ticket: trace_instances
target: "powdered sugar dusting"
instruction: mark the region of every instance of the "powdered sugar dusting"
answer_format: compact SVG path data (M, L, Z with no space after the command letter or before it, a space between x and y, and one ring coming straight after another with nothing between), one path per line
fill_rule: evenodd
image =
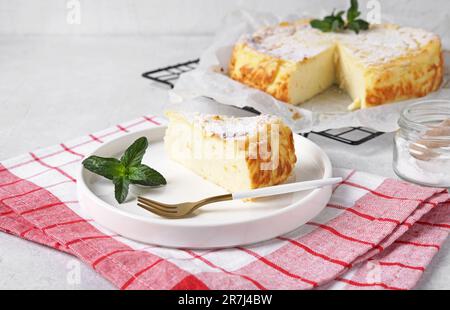
M347 31L340 33L325 33L311 27L308 22L303 21L295 23L267 27L258 31L251 36L247 35L241 38L241 42L245 42L251 47L261 52L281 59L298 62L314 56L322 52L339 44L349 49L353 54L359 58L361 62L368 65L385 63L403 56L407 53L418 51L423 47L433 40L439 39L437 35L423 30L399 26L390 24L376 25L372 25L369 31L363 31L358 34L351 31Z
M252 117L233 117L195 113L184 113L188 120L195 125L199 125L204 131L212 135L216 135L222 138L227 139L245 138L246 137L255 135L260 130L270 123L277 123L281 122L279 117L268 115L263 115Z
M338 34L338 39L341 44L348 48L366 64L376 64L385 63L399 58L411 53L418 52L432 40L439 39L435 34L419 29L401 27L394 25L373 25L369 31L364 31L359 34Z
M240 39L248 44L248 45L261 52L279 58L294 61L300 61L314 56L332 47L335 43L335 39L321 33L320 31L313 29L308 24L291 24L280 26L273 26L262 29L251 36L245 36Z

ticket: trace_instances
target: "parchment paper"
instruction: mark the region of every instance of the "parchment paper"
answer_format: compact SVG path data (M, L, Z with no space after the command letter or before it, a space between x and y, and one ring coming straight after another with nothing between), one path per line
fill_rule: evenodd
M222 104L240 107L251 107L263 113L278 115L295 131L300 132L320 131L330 129L361 126L384 132L391 132L397 130L397 123L400 111L408 104L427 99L450 99L449 71L450 53L446 52L446 75L443 86L440 90L422 98L385 105L379 107L349 112L346 107L353 102L348 95L335 86L299 106L295 106L284 103L263 92L235 81L228 77L226 73L234 44L243 33L251 33L266 25L275 24L283 20L295 20L306 16L293 15L281 18L269 13L250 12L241 10L229 14L225 19L211 46L202 55L199 67L195 70L182 75L171 93L172 102L177 102L181 104L187 102L191 105L198 97L205 96L213 99ZM441 20L437 19L427 29L440 31L444 42L449 42L447 31L442 34L442 23L448 22L448 16L444 16ZM391 21L404 25L408 25L407 21L385 17Z

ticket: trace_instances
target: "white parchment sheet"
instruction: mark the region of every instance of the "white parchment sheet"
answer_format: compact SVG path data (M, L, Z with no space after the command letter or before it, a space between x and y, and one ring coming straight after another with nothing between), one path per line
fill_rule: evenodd
M186 104L192 105L192 100L202 96L209 97L222 104L240 107L251 107L263 113L278 115L295 131L300 132L320 131L330 129L361 126L384 132L391 132L397 129L397 121L401 110L408 104L427 99L450 99L449 71L450 53L446 51L446 76L442 89L423 98L415 99L368 109L350 112L346 109L352 101L348 95L335 86L298 107L284 103L261 91L244 85L229 78L226 73L234 44L243 33L252 33L263 26L274 24L284 20L293 20L308 16L322 16L324 13L295 15L280 18L272 14L241 11L233 12L225 17L223 23L212 44L202 55L199 67L195 70L182 75L171 93L171 100L181 105ZM449 35L445 25L449 20L447 14L427 22L422 28L440 33L445 45L449 40ZM407 18L390 18L385 16L383 20L409 26ZM444 45L447 50L450 48Z

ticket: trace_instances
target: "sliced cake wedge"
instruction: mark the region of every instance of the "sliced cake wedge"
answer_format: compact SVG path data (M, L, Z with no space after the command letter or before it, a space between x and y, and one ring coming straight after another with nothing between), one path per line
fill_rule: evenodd
M264 115L253 117L238 118L215 115L204 115L196 113L166 112L166 115L169 119L169 124L165 136L165 150L170 158L188 168L197 174L231 192L241 191L279 184L287 180L294 168L297 160L295 151L292 131L277 117Z

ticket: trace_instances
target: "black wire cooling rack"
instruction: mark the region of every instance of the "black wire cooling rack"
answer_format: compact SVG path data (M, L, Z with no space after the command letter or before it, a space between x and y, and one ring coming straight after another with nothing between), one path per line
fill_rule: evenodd
M383 134L382 132L378 132L367 128L357 127L348 127L350 128L334 129L318 132L311 132L311 133L350 145L360 145L377 137ZM199 62L199 59L193 60L157 69L143 73L142 76L155 82L165 85L170 88L174 88L174 82L178 79L180 75L196 68ZM252 108L248 107L243 109L258 114L260 113ZM305 134L306 137L309 134Z

